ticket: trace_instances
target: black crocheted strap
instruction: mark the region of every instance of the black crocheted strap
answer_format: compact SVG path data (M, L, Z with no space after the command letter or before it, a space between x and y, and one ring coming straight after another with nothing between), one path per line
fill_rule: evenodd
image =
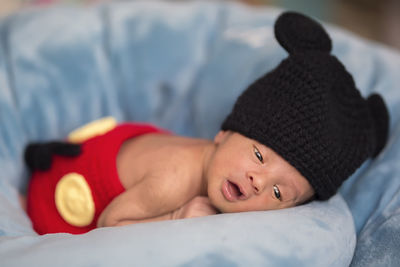
M47 143L32 143L27 146L25 150L24 156L25 162L30 170L31 171L37 170L44 171L51 169L53 155L57 155L67 157L73 157L77 156L81 154L81 145L64 142L49 142Z
M279 43L291 54L308 51L321 51L329 53L332 48L331 40L329 36L322 26L317 22L301 14L294 12L285 12L279 16L275 24L275 36Z

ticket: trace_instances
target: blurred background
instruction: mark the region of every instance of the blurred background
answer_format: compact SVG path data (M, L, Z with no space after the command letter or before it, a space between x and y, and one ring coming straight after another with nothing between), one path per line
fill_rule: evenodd
M363 37L385 44L394 48L400 50L400 0L239 0L253 6L275 6L297 11L313 16L324 21L338 25ZM108 0L0 0L0 16L4 16L21 9L33 6L47 6L57 4L91 5L97 2L103 2Z

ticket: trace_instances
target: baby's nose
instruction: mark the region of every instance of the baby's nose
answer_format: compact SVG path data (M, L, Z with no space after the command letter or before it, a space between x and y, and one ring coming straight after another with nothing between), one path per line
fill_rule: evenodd
M252 174L248 176L249 179L255 193L256 194L260 194L264 190L265 184L263 180L265 180L259 175Z

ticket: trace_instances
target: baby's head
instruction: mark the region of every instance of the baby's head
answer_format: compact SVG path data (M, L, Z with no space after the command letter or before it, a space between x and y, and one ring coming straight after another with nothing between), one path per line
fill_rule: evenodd
M207 172L209 197L212 203L223 212L276 209L294 206L305 202L310 199L326 200L335 194L342 183L368 158L377 156L384 146L387 139L389 118L387 110L382 98L376 93L364 99L356 88L352 77L338 59L331 54L331 39L320 24L300 14L287 12L281 15L275 23L275 35L279 43L289 52L289 56L274 69L250 85L238 99L232 111L222 124L222 131L215 137L216 149Z

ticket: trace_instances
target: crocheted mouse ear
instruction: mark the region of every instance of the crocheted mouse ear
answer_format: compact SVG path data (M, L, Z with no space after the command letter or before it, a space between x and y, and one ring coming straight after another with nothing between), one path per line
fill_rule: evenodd
M308 51L317 51L330 52L332 47L331 40L329 36L322 26L317 22L301 14L294 12L285 12L279 16L275 24L275 36L279 43L283 47L291 54Z
M386 143L388 138L389 122L389 116L388 111L384 102L381 96L377 94L371 94L367 99L368 105L373 117L375 126L376 144L375 150L373 153L372 157L376 157L384 147Z

